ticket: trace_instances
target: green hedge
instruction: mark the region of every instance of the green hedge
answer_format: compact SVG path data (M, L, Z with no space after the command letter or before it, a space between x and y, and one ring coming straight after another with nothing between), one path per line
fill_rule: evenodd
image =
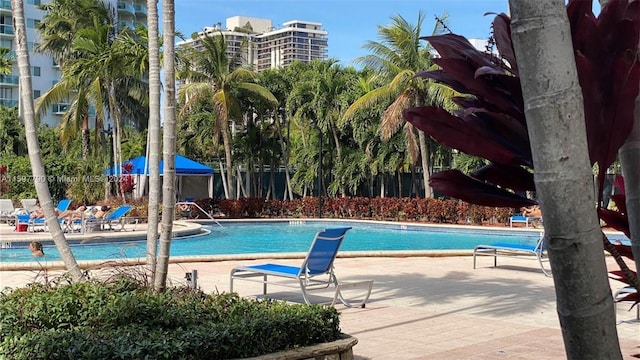
M209 295L191 289L171 288L157 295L129 278L122 277L108 283L95 281L56 286L33 284L26 288L4 291L0 297L0 359L221 359L251 357L288 349L337 340L340 335L339 320L336 308L316 305L288 305L281 301L258 301L239 297L235 294L219 294Z

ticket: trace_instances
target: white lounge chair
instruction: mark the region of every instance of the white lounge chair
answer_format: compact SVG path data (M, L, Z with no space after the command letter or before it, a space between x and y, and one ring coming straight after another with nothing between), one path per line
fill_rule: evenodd
M365 281L354 283L339 283L334 272L333 263L347 231L351 229L351 227L328 229L318 232L303 262L300 267L270 263L237 267L232 270L230 276L230 291L233 292L233 281L239 279L263 283L263 294L267 295L267 285L269 281L269 276L292 279L297 281L297 285L290 285L301 289L304 302L311 305L308 295L308 291L318 289L325 289L332 285L336 287L332 304L338 299L345 305L350 307L359 306L364 307L371 293L372 281ZM364 300L355 305L343 298L341 290L357 286L368 287ZM274 284L285 286L290 286L279 282Z
M542 232L539 239L535 245L512 244L504 243L496 243L489 245L479 245L474 248L473 255L473 268L476 269L476 256L494 256L494 267L497 266L497 257L500 256L515 257L523 259L532 258L526 255L533 255L538 261L543 273L547 276L551 277L551 270L546 270L544 263L548 262L544 240L544 235Z
M0 222L8 222L14 220L15 216L15 209L13 205L13 203L11 199L0 199Z

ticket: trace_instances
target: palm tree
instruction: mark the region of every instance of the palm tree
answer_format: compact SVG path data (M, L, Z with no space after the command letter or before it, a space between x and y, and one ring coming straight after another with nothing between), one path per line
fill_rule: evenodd
M89 115L92 108L96 111L94 128L102 130L106 117L118 115L131 119L141 119L136 122L146 128L147 112L140 110L145 104L146 84L140 80L146 71L146 46L140 41L146 37L145 32L139 32L134 35L128 29L118 34L114 34L116 25L113 11L97 0L63 0L50 3L44 6L48 12L40 26L43 36L43 41L36 49L41 52L52 56L61 65L62 79L37 100L36 109L38 116L44 115L53 103L69 102L68 109L63 116L61 123L61 142L66 145L76 136L79 129L82 133L82 154L85 159L89 156ZM116 121L116 138L114 142L120 143L120 121ZM116 98L117 112L109 100L112 96ZM104 84L105 77L115 84L110 87ZM113 72L101 72L105 68L113 65ZM103 84L95 83L96 76L100 77ZM96 144L100 133L96 132Z
M226 182L230 190L227 195L227 199L233 196L233 177L232 148L229 130L229 120L242 120L242 111L238 97L238 92L242 91L252 96L256 96L276 104L278 100L265 88L255 83L257 75L254 71L244 67L232 68L235 61L227 56L227 47L223 34L201 38L202 50L187 49L179 77L188 82L179 88L179 96L184 104L181 115L189 112L199 101L207 101L213 104L215 133L222 137L225 153L226 169Z
M286 184L283 199L293 199L293 194L289 167L290 149L290 141L289 136L285 137L283 129L288 127L288 120L286 108L286 99L291 90L293 84L297 78L297 74L288 73L283 69L274 70L272 69L261 73L261 81L268 90L276 97L279 105L275 107L272 117L274 123L279 144L281 148L281 165L284 166Z
M87 90L71 76L64 76L64 65L78 55L73 52L73 42L79 30L99 24L110 23L110 13L105 4L97 0L59 0L42 5L41 9L47 12L38 26L42 41L36 45L35 50L53 57L55 62L60 65L63 72L61 81L41 96L36 104L36 113L37 119L45 114L52 105L58 103L69 103L68 109L63 116L60 124L61 132L61 142L66 148L72 139L76 138L79 129L82 135L82 153L83 159L87 158L90 150L89 145L89 100L87 96ZM95 128L102 128L101 117L96 117Z
M163 33L164 55L165 83L165 101L163 147L163 158L164 162L163 175L162 228L154 284L154 290L163 291L166 287L172 231L175 212L175 188L176 180L175 173L176 125L175 70L174 46L175 40L175 10L173 0L163 0Z
M38 26L41 40L35 47L36 51L52 56L58 65L63 66L66 61L75 57L72 45L78 31L81 29L94 26L95 22L102 23L110 23L114 16L113 9L108 8L105 3L99 0L57 0L40 5L40 9L46 12Z
M532 2L524 0L511 0L510 7L513 17L511 28L524 102L526 121L530 137L532 156L536 167L535 186L545 218L544 225L556 292L558 313L568 359L622 359L616 328L616 316L604 258L601 229L594 205L593 178L587 143L582 91L579 85L570 27L564 1L550 0ZM555 59L550 65L548 59Z
M34 182L37 194L44 212L53 240L71 277L75 281L81 281L83 275L67 242L56 216L53 203L46 179L46 175L42 160L38 141L31 80L29 56L27 44L26 28L24 14L24 5L22 0L11 0L12 12L14 19L16 49L18 66L20 77L20 93L22 108L22 114L25 126L25 132L33 178L43 180Z
M429 186L430 156L426 138L423 132L416 129L402 117L402 111L410 107L426 105L427 102L436 102L445 100L443 94L428 88L435 85L415 76L420 72L431 67L429 46L421 46L420 41L424 16L420 11L415 27L400 15L392 17L392 25L377 27L382 42L368 41L364 46L373 53L355 60L371 68L385 84L369 92L353 103L345 113L344 118L349 119L358 111L380 103L392 101L381 116L380 135L386 141L402 127L404 132L412 162L417 162L418 151L420 153L425 187L425 198L431 197L432 193ZM437 34L443 30L442 22L437 22L432 33ZM417 131L419 142L414 139Z
M148 217L147 242L147 268L153 279L156 269L156 259L159 215L158 213L160 194L160 179L159 172L160 150L160 101L161 97L160 90L161 85L160 80L160 68L158 18L157 0L147 0L148 38L149 66L149 103L148 146L149 180Z
M306 66L308 70L299 75L299 80L294 86L290 95L289 102L293 111L293 118L298 120L301 132L307 127L316 128L320 132L319 141L324 133L328 134L335 152L335 162L338 167L342 164L342 135L337 126L345 107L340 96L348 89L347 75L342 67L334 60L315 61ZM345 195L344 184L338 183L340 195Z

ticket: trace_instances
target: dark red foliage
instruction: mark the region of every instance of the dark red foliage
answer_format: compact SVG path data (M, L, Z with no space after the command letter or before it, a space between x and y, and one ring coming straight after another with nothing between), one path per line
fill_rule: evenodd
M494 164L489 164L476 171L471 174L472 177L482 181L485 181L499 186L505 188L511 189L515 191L531 191L535 190L535 186L533 177L533 173L521 167L497 166Z
M130 174L133 169L134 165L132 162L129 162L122 164L122 172L125 174Z
M450 196L475 204L485 206L518 208L538 204L534 201L509 191L499 188L487 183L474 179L457 170L448 170L432 175L430 184L435 188Z
M124 193L129 193L133 191L135 187L135 182L133 176L126 174L125 175L121 175L120 179L120 183L119 183L121 191Z
M618 149L622 146L632 128L634 119L633 111L640 84L640 66L636 57L640 31L640 1L635 1L630 3L626 0L609 1L602 9L598 19L594 15L591 8L591 2L576 0L571 0L566 8L570 21L579 80L583 91L586 124L590 158L593 164L597 163L600 169L607 169L616 158ZM605 171L600 171L599 176L600 191L604 183Z
M627 237L630 237L628 218L627 218L626 214L620 212L607 209L599 208L598 213L599 218L608 226L613 228L619 231L624 232Z
M450 113L439 108L427 107L409 109L403 114L408 121L434 138L438 142L466 153L490 160L492 164L468 177L460 174L437 177L429 184L436 190L453 197L463 196L463 200L476 203L510 206L510 201L500 205L504 190L496 193L491 187L516 191L531 190L533 166L524 112L524 105L510 30L510 18L504 14L498 14L493 21L495 43L501 58L476 50L465 38L452 34L424 37L441 56L433 60L440 66L440 70L422 72L419 76L440 82L465 95L454 99L460 110ZM567 6L572 32L580 84L582 85L591 162L598 163L600 169L607 169L629 132L633 119L633 108L640 81L640 67L636 58L639 34L640 0L630 3L626 0L610 1L602 10L598 19L592 14L591 2L571 0ZM474 179L485 181L487 186L481 188ZM472 189L460 189L459 184L470 184ZM604 170L600 175L600 187L604 182Z

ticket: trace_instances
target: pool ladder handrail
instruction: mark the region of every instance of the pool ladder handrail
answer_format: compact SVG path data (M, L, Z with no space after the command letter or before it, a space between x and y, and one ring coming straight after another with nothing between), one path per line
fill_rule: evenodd
M209 219L214 221L218 226L222 227L222 225L206 211L197 204L197 203L189 201L182 201L180 202L176 202L175 206L184 205L194 206L207 216Z

